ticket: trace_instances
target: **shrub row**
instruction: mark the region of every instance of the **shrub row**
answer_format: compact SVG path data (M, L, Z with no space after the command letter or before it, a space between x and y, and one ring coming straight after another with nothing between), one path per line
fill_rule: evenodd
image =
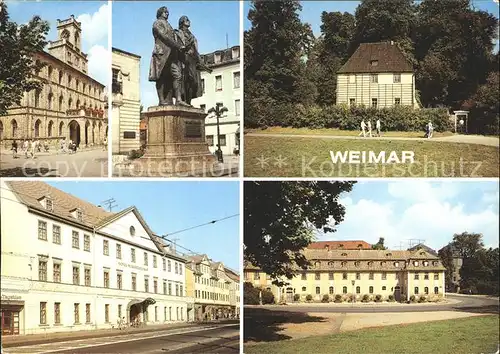
M259 117L245 116L245 126L249 128L263 128L274 126L293 127L297 128L306 127L315 129L322 128L336 128L344 130L360 130L360 124L363 119L372 121L372 130L375 130L375 121L380 118L382 131L425 131L426 124L431 121L436 131L451 131L453 127L446 108L433 108L415 109L405 106L378 109L361 106L353 106L349 107L344 105L323 107L317 106L306 107L299 104L277 104L259 108Z

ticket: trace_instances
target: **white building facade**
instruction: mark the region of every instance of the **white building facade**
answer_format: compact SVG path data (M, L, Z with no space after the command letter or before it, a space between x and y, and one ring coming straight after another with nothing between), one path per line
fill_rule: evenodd
M192 304L194 300L186 297L185 274L185 259L168 251L160 238L153 234L135 207L128 208L118 213L111 213L41 182L9 182L1 181L1 291L2 335L30 334L110 328L117 325L118 319L124 318L127 323L136 321L146 324L156 324L187 321L193 318Z
M132 150L136 150L140 148L140 84L140 56L117 48L112 48L112 149L113 154L127 154Z
M229 49L221 50L201 56L204 63L213 70L212 73L202 72L203 96L192 100L192 106L203 108L206 112L211 108L215 108L217 105L226 107L228 111L223 117L219 118L220 145L224 155L232 155L239 152L242 90L241 85L240 54L240 46L235 46ZM219 140L217 132L217 117L208 115L205 122L206 138L211 153L215 152Z

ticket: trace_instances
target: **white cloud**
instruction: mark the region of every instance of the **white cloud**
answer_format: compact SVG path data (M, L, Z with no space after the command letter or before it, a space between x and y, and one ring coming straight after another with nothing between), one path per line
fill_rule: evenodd
M107 86L110 78L111 58L110 53L108 49L101 45L93 45L88 52L88 65L89 75L96 80Z
M105 38L107 41L108 31L109 8L108 4L105 4L100 7L98 11L92 14L85 13L78 16L77 19L81 23L83 40L85 42L90 46L92 46Z
M404 207L399 203L390 202L386 203L365 199L353 202L351 198L344 198L346 210L344 221L340 224L336 233L324 235L319 239L324 240L364 240L370 243L376 243L380 237L384 237L386 246L393 249L398 249L400 245L406 250L409 239L415 239L424 240L425 244L437 250L451 241L454 234L464 232L477 232L483 234L483 241L487 247L498 247L499 221L498 209L492 207L474 212L468 212L462 203L433 199L429 199L422 201L414 201L410 206ZM449 192L438 192L432 189L437 195L446 197L454 194ZM393 192L399 196L401 191L407 189L396 186Z
M459 191L457 183L447 182L436 183L414 180L416 181L401 181L390 183L388 185L388 191L390 195L396 198L411 201L445 200L451 199L457 195Z

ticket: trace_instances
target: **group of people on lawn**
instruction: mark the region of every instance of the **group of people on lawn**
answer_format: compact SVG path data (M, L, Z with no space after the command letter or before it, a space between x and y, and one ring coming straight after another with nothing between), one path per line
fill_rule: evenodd
M368 120L366 124L364 118L361 122L360 127L361 125L361 131L358 136L362 136L365 137L367 136L372 137L372 125L370 120ZM429 139L432 138L433 134L434 128L431 121L429 121L425 128L426 132L425 137ZM380 119L377 119L376 122L375 126L376 132L375 131L376 136L381 137L381 124Z

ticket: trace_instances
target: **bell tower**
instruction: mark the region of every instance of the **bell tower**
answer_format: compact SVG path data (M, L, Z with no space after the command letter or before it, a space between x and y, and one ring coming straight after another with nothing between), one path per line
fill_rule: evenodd
M49 42L48 50L50 54L62 61L87 74L88 64L87 55L82 52L81 47L81 23L77 21L72 14L69 19L61 20L57 19L57 24L58 40Z

